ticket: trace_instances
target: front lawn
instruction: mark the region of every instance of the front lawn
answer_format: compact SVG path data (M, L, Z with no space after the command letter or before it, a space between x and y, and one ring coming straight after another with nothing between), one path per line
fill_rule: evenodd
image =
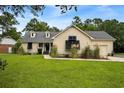
M78 61L54 60L47 60L43 59L43 57L39 55L27 55L23 56L10 54L1 54L0 57L6 59L8 63L8 65L4 71L0 70L0 87L25 87L43 87L47 88L48 87L53 88L51 87L58 88L56 87L68 88L77 87L75 88L92 87L124 87L124 63L120 62L96 62L82 61Z

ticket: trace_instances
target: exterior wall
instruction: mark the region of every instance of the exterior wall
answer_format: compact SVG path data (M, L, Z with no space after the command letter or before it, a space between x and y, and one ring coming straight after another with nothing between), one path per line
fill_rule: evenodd
M65 41L68 40L68 36L75 36L78 38L76 39L80 41L80 50L78 52L79 55L82 51L82 49L91 44L91 42L90 38L81 32L76 29L77 28L71 27L73 28L70 28L58 36L53 40L53 45L56 45L58 50L58 53L61 54L67 54L67 52L65 50Z
M45 45L46 43L41 43L41 46L39 47L39 43L32 43L32 49L29 50L29 49L27 49L27 45L28 45L28 43L22 43L22 46L24 50L26 53L30 53L33 54L33 53L38 53L38 49L41 49L42 50L42 55L46 51L46 48ZM48 52L50 53L51 50L52 43L49 43L49 51ZM48 43L47 44L48 44Z
M113 49L113 41L109 41L105 40L107 41L103 40L105 41L97 40L92 40L87 36L81 32L76 29L72 27L73 28L69 28L69 29L58 36L53 40L53 45L56 45L58 50L58 54L67 54L69 53L65 51L65 41L68 40L68 36L77 36L77 40L81 41L80 42L80 50L78 52L79 55L82 51L82 49L83 49L89 45L91 49L95 49L95 48L97 44L100 49L100 57L106 58L108 54L108 53L112 53Z
M0 44L0 53L12 53L12 46L14 45L8 45L10 44L6 45L8 44Z
M105 41L101 40L94 40L96 41L92 41L91 49L94 49L97 44L100 49L100 56L103 57L107 57L107 55L113 52L113 41L109 41L105 40L107 41L103 40ZM104 46L104 51L103 49Z
M37 53L38 51L37 50L39 46L39 43L32 43L32 49L28 50L27 47L28 43L23 43L22 46L25 52L28 53Z
M0 43L1 44L9 44L14 45L16 42L14 39L5 37L4 39L3 37Z

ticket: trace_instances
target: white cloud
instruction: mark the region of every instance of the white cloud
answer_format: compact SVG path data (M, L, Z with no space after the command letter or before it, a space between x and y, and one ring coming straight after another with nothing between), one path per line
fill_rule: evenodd
M117 16L118 15L111 7L111 6L104 5L102 6L98 6L97 8L99 12L100 13L107 17L112 18ZM98 15L98 14L97 13L97 15Z

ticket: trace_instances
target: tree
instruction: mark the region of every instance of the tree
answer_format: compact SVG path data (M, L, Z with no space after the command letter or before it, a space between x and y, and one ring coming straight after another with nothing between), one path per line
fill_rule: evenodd
M45 22L39 21L35 18L34 18L32 19L28 22L26 26L23 30L24 31L58 31L60 30L56 27L49 28L51 27Z
M77 10L77 6L75 5L55 5L55 6L60 8L61 12L61 13L65 13L69 10L74 9L76 12Z
M43 22L39 22L36 18L32 18L34 19L31 19L29 23L27 23L27 24L23 31L44 31L48 30L49 27L48 27L47 23Z
M87 19L83 22L87 25L91 24L92 20L91 19Z
M91 21L97 26L100 26L98 25L102 24L102 19L98 18L95 18Z
M14 45L12 49L13 53L18 53L18 49L20 48L22 43L21 40L17 40L17 43Z
M75 16L73 19L72 24L75 25L81 29L84 30L83 22L82 21L80 17L79 16Z
M13 29L13 25L15 25L19 24L15 17L11 14L7 12L3 12L3 13L0 17L0 23L2 32L5 32L9 30Z
M96 31L97 30L97 26L95 26L94 21L91 19L86 19L84 22L84 28L83 26L84 30L89 31Z
M19 24L15 17L11 14L7 12L3 12L2 16L1 14L0 17L0 22L2 34L1 37L9 36L16 40L17 40L21 37L21 33L20 32L16 32L16 28L12 26Z
M20 16L24 17L24 13L28 11L30 11L33 15L38 16L39 13L43 14L43 12L47 6L43 5L1 5L0 7L0 11L1 13L5 12L5 11L10 13L14 15L15 16ZM65 13L70 10L73 9L76 11L77 11L77 6L75 5L56 5L54 6L60 8L60 12L63 13Z
M49 31L53 31L57 32L61 30L59 29L58 28L53 26L54 27L49 28Z
M17 28L14 28L6 32L3 32L2 37L9 36L14 39L17 40L21 38L21 32L17 32L16 29Z
M92 21L95 26L95 27L97 31L100 30L99 26L101 25L103 21L101 20L103 19L98 18L94 18Z
M77 25L82 25L82 22L79 16L75 16L73 19L72 24Z

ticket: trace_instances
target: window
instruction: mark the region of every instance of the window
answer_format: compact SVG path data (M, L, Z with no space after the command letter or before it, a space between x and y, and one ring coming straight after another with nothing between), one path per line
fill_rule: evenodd
M46 38L49 38L50 37L50 33L48 32L46 32Z
M34 38L36 34L37 33L31 32L31 38Z
M42 47L42 43L39 43L39 47Z
M68 40L66 40L65 44L65 48L68 49L74 48L79 49L80 49L80 44L79 40L77 40L76 36L70 36L69 35Z
M80 44L79 40L76 41L66 40L65 48L68 50L72 48L80 49Z
M69 40L72 40L76 41L76 36L69 36Z
M32 49L32 43L28 43L27 49Z

